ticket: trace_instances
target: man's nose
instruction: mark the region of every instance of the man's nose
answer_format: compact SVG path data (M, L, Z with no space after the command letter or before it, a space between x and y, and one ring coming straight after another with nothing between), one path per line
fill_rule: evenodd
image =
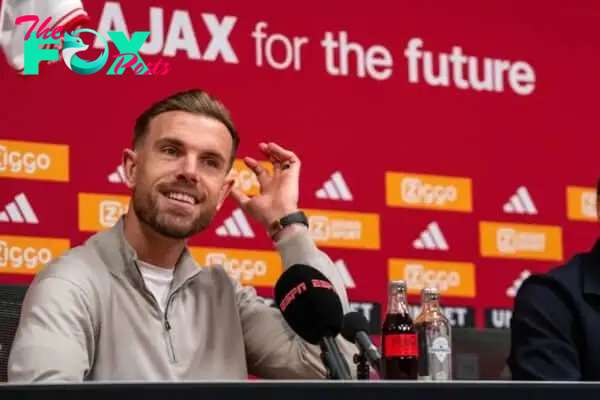
M190 181L196 183L198 182L198 160L194 157L186 157L182 159L182 165L180 171L181 176Z

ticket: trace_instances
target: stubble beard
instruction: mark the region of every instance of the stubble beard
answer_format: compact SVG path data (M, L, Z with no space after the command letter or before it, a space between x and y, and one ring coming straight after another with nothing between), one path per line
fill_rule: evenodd
M180 215L167 211L159 211L158 200L159 193L153 196L152 193L142 193L138 190L134 190L132 194L132 204L133 210L140 221L161 235L173 239L186 239L205 230L210 224L216 212L216 206L209 209L202 210L192 221L189 216Z

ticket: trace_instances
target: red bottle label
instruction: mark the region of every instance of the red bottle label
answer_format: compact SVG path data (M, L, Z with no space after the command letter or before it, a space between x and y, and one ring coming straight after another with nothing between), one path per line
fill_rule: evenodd
M390 334L384 336L384 343L383 348L385 357L418 357L419 348L418 347L417 334Z

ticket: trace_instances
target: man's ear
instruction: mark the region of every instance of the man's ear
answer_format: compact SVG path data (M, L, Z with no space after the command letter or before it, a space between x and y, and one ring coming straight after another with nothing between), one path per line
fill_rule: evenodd
M136 175L137 161L137 153L133 150L129 149L125 149L123 152L122 166L123 166L125 183L129 188L133 188L136 183L135 179Z
M219 210L222 206L225 200L229 195L233 189L235 184L235 175L230 173L226 178L221 188L220 193L219 203L217 205L217 210Z

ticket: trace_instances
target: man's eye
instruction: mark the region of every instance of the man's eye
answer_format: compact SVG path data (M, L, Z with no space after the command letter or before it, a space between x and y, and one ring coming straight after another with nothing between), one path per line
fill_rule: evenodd
M204 162L205 166L207 166L213 168L217 168L220 166L218 161L213 159L205 159Z
M163 153L167 154L168 155L176 155L180 152L176 148L171 146L167 146L162 149Z

